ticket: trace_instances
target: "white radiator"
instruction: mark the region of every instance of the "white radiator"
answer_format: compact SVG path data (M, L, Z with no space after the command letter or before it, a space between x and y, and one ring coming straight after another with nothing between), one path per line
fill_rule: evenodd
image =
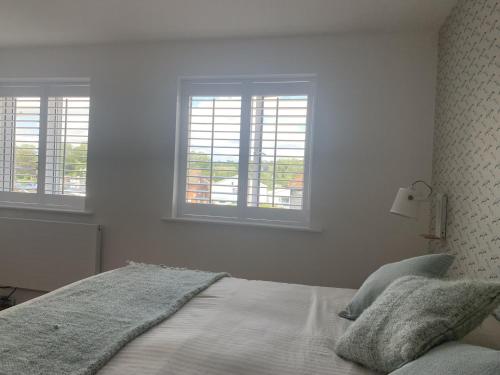
M100 225L36 220L19 219L0 217L0 285L7 285L25 289L41 291L50 291L67 284L100 272L100 256L101 230Z

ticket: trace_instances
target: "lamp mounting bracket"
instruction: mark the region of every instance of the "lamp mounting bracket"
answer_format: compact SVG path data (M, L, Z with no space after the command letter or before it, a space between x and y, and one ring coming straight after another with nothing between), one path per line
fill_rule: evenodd
M414 191L417 184L423 184L428 190L428 195L423 199L428 199L432 195L433 191L432 187L427 183L423 180L415 180L410 186L411 190L413 190ZM408 198L409 200L413 200L414 198L411 194Z

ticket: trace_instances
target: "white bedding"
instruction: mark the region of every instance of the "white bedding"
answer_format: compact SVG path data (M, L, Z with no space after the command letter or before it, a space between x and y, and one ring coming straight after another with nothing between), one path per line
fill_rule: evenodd
M337 313L351 300L355 290L307 286L229 278L224 278L194 298L173 316L128 344L103 368L99 371L98 375L192 375L196 374L217 375L233 374L250 375L270 374L277 375L312 375L316 374L333 375L352 375L375 374L371 371L337 357L333 351L335 340L342 334L349 324L347 320L338 317Z

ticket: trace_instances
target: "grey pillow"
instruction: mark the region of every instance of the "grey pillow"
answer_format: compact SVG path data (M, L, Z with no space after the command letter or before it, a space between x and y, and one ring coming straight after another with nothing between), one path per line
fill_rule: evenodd
M485 348L452 342L436 347L420 358L407 364L394 372L390 375L420 375L424 374L449 375L496 375L500 374L500 352Z
M500 301L500 283L467 280L447 281L417 276L406 276L393 282L379 297L346 331L336 344L335 350L338 355L344 358L381 372L390 372L419 357L435 346L447 341L459 339L476 327L490 314Z
M454 260L453 256L446 254L431 254L403 260L398 262L387 264L383 266L369 276L355 295L345 310L340 312L339 316L347 319L354 320L358 318L364 310L372 304L375 300L385 289L388 285L398 278L411 275L418 275L432 277L442 277L450 267Z

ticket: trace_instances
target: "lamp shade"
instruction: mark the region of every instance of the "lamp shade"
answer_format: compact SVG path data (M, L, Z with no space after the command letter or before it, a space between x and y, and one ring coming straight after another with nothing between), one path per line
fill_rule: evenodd
M417 216L418 203L414 198L414 190L407 188L400 188L397 194L391 209L390 211L391 213L411 218L416 218Z

